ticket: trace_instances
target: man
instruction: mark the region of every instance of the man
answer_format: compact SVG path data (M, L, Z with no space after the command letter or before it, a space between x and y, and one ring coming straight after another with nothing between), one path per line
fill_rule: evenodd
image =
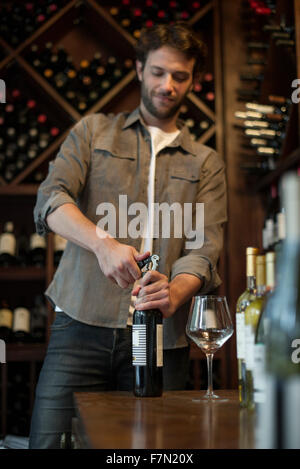
M74 126L50 168L47 178L40 186L34 214L38 232L55 231L69 241L53 280L46 293L57 311L51 334L48 350L38 383L30 437L30 448L59 448L60 435L71 431L71 421L73 414L73 391L132 390L131 337L132 300L136 297L138 309L159 308L164 316L164 389L184 389L187 375L189 352L185 331L190 299L198 292L207 293L221 284L215 268L222 245L222 227L226 219L226 194L223 162L212 149L192 141L187 128L178 122L178 115L185 96L190 92L203 64L203 46L183 24L157 26L142 34L137 50L136 73L141 84L141 99L139 108L131 113L122 113L113 117L97 114L87 116ZM204 204L204 244L188 248L186 236L167 237L155 235L153 202L172 204L176 202L182 207L186 204L193 204L193 224L196 220L195 204ZM126 209L137 202L149 207L142 237L129 236L128 232L120 236L127 214ZM151 252L160 255L159 271L148 272L142 279L137 261L147 257ZM103 202L115 208L115 223L111 234L102 228L99 215L103 213ZM120 201L120 195L126 198L126 207Z

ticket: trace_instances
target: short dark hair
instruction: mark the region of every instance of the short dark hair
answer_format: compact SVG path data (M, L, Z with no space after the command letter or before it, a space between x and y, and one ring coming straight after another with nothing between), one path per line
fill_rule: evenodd
M157 24L149 28L142 29L140 37L136 47L136 58L141 62L143 67L144 67L149 52L160 48L164 46L170 46L184 53L189 58L195 58L195 64L193 74L199 73L204 70L205 60L207 53L207 49L205 43L198 38L187 24L182 22L176 22L172 24Z

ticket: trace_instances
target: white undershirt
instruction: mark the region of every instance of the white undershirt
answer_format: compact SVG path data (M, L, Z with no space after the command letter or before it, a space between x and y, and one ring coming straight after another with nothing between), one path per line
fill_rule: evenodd
M169 133L162 131L159 127L147 126L151 136L151 156L149 168L148 191L148 217L140 250L141 253L148 251L152 254L153 244L154 216L155 188L155 178L156 156L163 148L171 144L180 132L179 130ZM129 315L127 323L128 325L132 325L132 317L134 310L134 302L137 297L131 296L131 303L129 309ZM134 285L135 287L138 283L138 280Z

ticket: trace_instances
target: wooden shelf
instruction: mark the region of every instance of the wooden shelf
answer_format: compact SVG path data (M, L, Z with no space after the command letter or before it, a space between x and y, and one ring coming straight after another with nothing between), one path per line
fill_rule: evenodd
M43 361L46 351L46 344L42 343L40 344L36 343L8 343L6 347L6 362L19 361Z
M28 267L0 267L0 281L3 282L20 281L24 282L39 281L45 281L46 275L46 268L40 268L32 266Z

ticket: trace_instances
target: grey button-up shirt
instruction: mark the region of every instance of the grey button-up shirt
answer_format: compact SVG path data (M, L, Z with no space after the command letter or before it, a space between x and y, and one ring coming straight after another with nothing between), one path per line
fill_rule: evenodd
M147 205L147 190L151 149L150 135L138 109L130 113L121 113L115 116L107 116L103 114L92 114L81 119L71 130L54 161L50 163L48 176L39 187L34 216L38 234L43 235L51 230L46 221L47 216L64 203L76 204L84 215L97 225L100 219L98 205L105 202L114 205L116 212L116 237L121 242L133 246L139 251L141 239L128 236L119 238L119 215L130 222L133 217L125 213L126 207L119 208L119 195L127 195L127 207L138 201ZM187 273L203 279L204 283L199 293L206 293L217 287L221 282L216 271L216 265L223 242L223 224L226 220L226 190L224 164L215 151L192 140L187 127L182 127L181 131L172 144L159 152L156 158L155 202L161 204L165 202L170 205L177 201L183 208L185 203L193 204L193 227L196 221L195 208L197 203L204 203L204 242L202 247L188 249L184 229L181 237L172 236L172 227L170 238L160 235L153 240L153 252L160 256L159 271L172 279L178 274ZM126 327L132 287L122 289L103 275L95 254L69 241L53 279L46 291L47 297L70 316L84 323L105 327L118 328ZM179 308L173 316L164 320L164 349L186 346L185 328L189 306L190 301Z

